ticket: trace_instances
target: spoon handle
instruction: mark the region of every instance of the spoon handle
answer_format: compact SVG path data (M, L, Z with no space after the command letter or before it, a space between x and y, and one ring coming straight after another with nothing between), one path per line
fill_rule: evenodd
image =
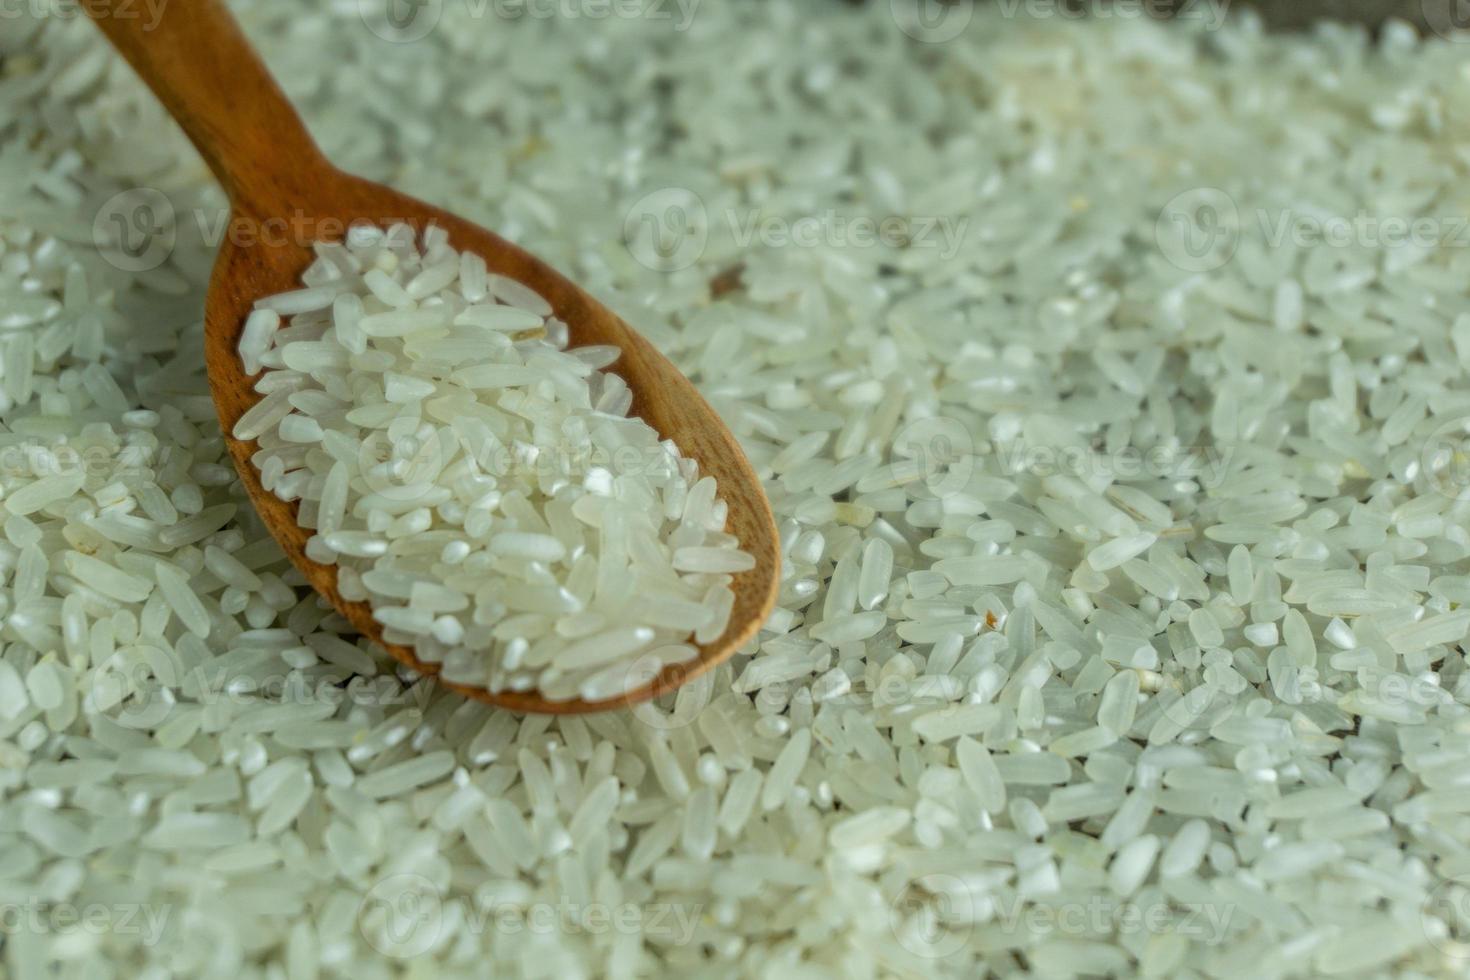
M82 6L179 124L238 208L260 218L289 216L311 200L311 188L331 169L285 96L221 0L171 0L153 7L130 0L91 0Z

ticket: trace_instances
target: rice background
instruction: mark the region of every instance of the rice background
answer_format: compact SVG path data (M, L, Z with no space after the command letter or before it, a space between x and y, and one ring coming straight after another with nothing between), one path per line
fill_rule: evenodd
M1465 455L1470 335L1466 44L1327 27L1310 37L1262 37L1249 18L1035 20L1026 5L954 6L925 21L907 4L702 3L597 5L428 4L395 25L370 4L240 3L240 18L333 161L475 218L570 272L669 353L721 411L767 479L787 549L781 605L756 648L663 705L588 719L513 718L402 677L303 594L235 488L203 379L199 309L225 202L172 124L75 9L13 5L0 35L0 567L4 573L0 662L0 954L10 977L640 976L1453 976L1470 960L1470 739L1463 640L1470 623Z

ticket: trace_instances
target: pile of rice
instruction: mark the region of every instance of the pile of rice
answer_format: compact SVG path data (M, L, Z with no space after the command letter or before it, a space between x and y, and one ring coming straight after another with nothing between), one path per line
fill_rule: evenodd
M612 4L613 16L532 15L497 4L426 4L407 26L361 18L359 5L260 0L240 13L334 161L468 214L567 269L674 358L724 416L765 478L784 540L780 606L749 650L657 706L583 718L513 717L401 674L305 592L249 511L222 446L202 370L200 307L224 201L159 109L84 20L10 13L0 40L0 614L0 954L9 977L853 976L1443 977L1470 967L1470 695L1463 643L1470 618L1469 388L1470 44L1327 27L1310 37L1263 37L1251 21L1029 20L1014 2L915 19L904 3Z
M314 532L304 547L308 559L337 566L337 588L347 601L367 601L387 643L411 645L420 662L438 664L442 679L496 692L534 690L547 701L603 701L643 686L666 666L696 659L693 642L710 643L724 636L733 606L732 575L756 564L724 530L728 510L713 479L631 410L633 394L618 375L602 371L621 356L618 347L591 344L568 350L569 329L543 297L521 283L488 272L483 257L453 249L443 228L429 227L420 241L404 223L385 228L354 225L344 242L317 242L301 288L257 300L243 327L239 349L246 375L255 375L258 400L235 424L233 435L258 445L251 458L265 490L296 505L296 519Z

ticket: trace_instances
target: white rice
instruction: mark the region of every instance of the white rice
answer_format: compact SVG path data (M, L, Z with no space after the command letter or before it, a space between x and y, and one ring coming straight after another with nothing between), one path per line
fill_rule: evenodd
M726 632L733 603L731 576L755 565L724 530L725 510L714 482L643 421L599 406L609 378L593 369L615 360L616 348L564 350L546 339L549 306L526 287L486 274L485 285L508 306L478 301L481 284L456 282L467 263L433 228L416 245L407 226L393 226L382 236L331 247L320 244L303 281L331 280L333 284L260 299L243 332L239 351L246 366L275 363L256 382L263 398L239 418L233 433L262 447L252 457L269 489L284 500L300 500L299 521L318 532L306 544L309 558L342 566L365 595L389 642L411 644L422 661L440 664L446 679L495 691L536 689L549 700L604 700L647 683L642 669L620 669L656 647L664 664L692 660L698 653L678 640L713 641ZM331 305L332 317L298 317L273 333L252 326L261 312L310 315ZM665 614L654 624L639 615L645 604L662 600ZM658 501L684 501L682 508L650 510Z
M776 976L1455 977L1470 969L1465 623L1470 513L1463 465L1470 316L1462 232L1468 44L1327 27L1301 37L1264 37L1244 9L1224 26L1128 17L1031 19L1028 5L703 1L689 17L492 17L475 4L423 4L408 27L363 17L358 5L257 0L241 17L334 162L462 211L565 268L668 352L726 418L761 474L779 520L783 561L779 607L756 640L727 664L636 711L555 720L493 711L398 670L304 589L239 492L204 379L199 316L223 201L161 111L86 21L11 7L0 40L0 743L0 971L9 976L258 978ZM272 480L360 551L392 535L411 559L463 570L470 554L422 525L421 499L352 487L328 418L351 398L296 382L269 346L254 348L280 401L323 426L320 444L271 442ZM452 269L437 261L329 298L324 265L291 325L297 363L328 373L406 328ZM342 563L343 591L388 596L420 625L452 600L367 556ZM553 313L462 255L455 283L470 306L526 309L561 343ZM1346 244L1299 239L1293 227L1357 216L1430 220L1428 238L1395 244L1361 224ZM719 613L707 593L628 597L660 630ZM507 585L526 623L562 617L568 597L538 582ZM569 525L501 497L531 553ZM355 426L383 431L421 391L402 370L401 402L359 407ZM414 260L409 237L356 227L347 242ZM689 478L689 497L649 502L663 519L716 504ZM585 614L565 621L569 646L615 627ZM854 238L855 220L890 217L908 234ZM554 651L506 641L504 655L530 670ZM618 416L629 393L606 375L597 409ZM519 318L468 328L513 344ZM631 539L627 566L649 564L648 539ZM590 351L566 372L601 369L607 352Z

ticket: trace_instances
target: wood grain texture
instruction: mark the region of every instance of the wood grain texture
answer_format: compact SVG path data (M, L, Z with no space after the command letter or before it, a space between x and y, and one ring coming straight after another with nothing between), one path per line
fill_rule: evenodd
M299 287L299 277L312 260L311 240L339 240L351 224L406 222L420 232L432 223L446 230L455 249L481 254L491 271L522 282L542 295L569 326L572 345L611 344L623 352L613 367L633 394L633 411L715 478L729 511L727 528L755 558L755 568L733 577L734 607L726 634L700 647L697 660L671 667L625 695L601 701L548 702L535 693L500 692L446 682L445 686L466 696L520 712L581 713L627 706L670 691L726 660L759 629L773 607L779 580L777 535L770 507L757 477L732 434L690 382L662 354L612 312L544 262L484 228L391 189L339 171L327 162L219 0L170 0L153 31L143 29L143 20L108 15L123 3L90 3L83 6L176 118L232 198L231 222L211 275L204 316L206 366L222 429L237 470L260 516L296 567L362 634L375 640L399 661L425 674L437 674L438 666L420 661L409 647L386 643L367 603L345 601L338 590L336 568L312 562L303 553L310 532L296 524L296 507L265 491L250 457L258 445L231 436L238 418L259 399L237 353L244 320L258 298Z

